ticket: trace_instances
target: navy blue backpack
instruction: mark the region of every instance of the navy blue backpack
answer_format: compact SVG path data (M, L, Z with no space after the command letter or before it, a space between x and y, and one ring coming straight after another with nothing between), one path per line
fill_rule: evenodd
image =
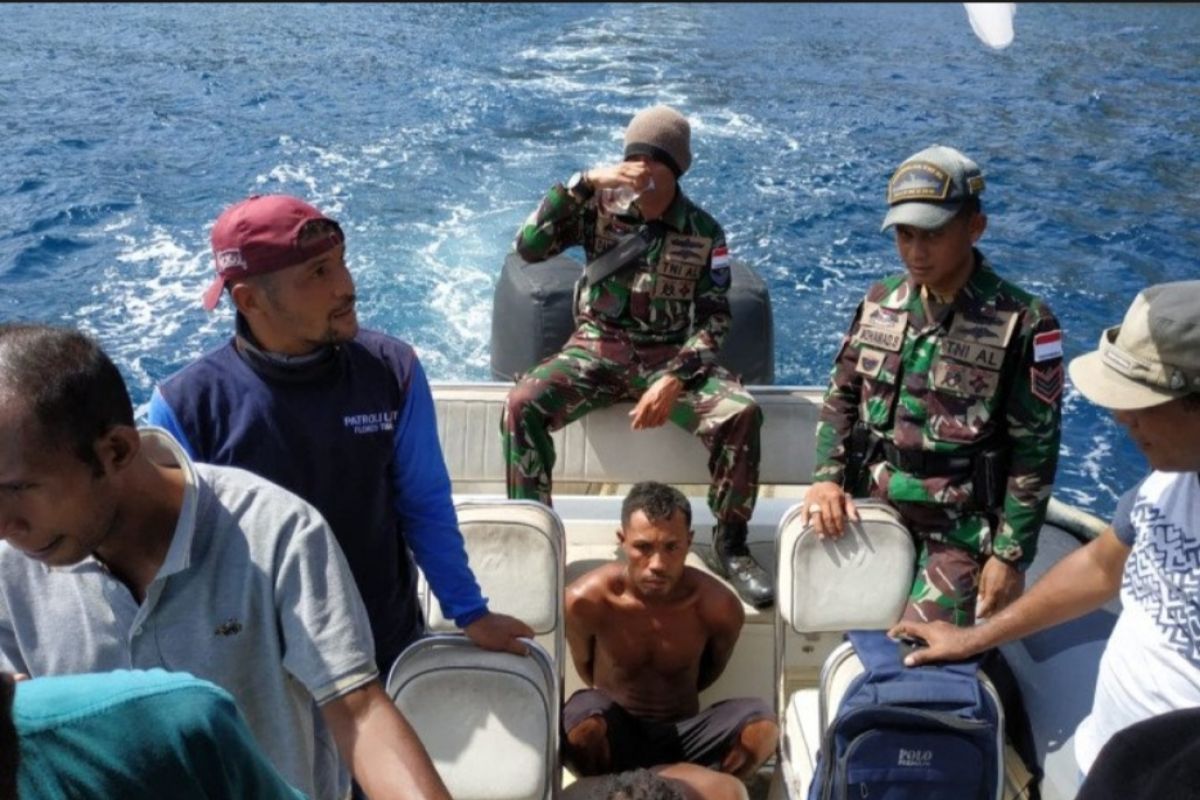
M1003 711L994 693L982 683L977 661L910 668L903 666L898 643L881 631L852 631L847 635L866 671L850 683L833 719L825 731L808 800L999 800L1002 794L1004 739Z

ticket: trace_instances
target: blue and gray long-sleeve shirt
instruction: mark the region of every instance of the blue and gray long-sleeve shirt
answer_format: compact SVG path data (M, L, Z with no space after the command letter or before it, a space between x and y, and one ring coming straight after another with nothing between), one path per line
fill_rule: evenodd
M437 434L433 398L425 375L412 346L384 334L362 329L354 339L292 366L267 360L237 337L162 382L151 398L147 421L171 432L195 461L244 467L294 492L315 506L330 525L348 561L369 615L381 672L385 674L397 655L423 631L412 557L421 566L445 616L463 628L489 611L468 563L451 498L451 486Z

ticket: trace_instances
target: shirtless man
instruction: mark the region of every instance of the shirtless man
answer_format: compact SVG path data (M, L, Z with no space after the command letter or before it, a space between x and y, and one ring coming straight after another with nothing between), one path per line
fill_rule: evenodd
M684 564L693 536L690 504L678 490L656 482L635 484L623 503L620 529L616 533L626 560L597 568L572 583L566 590L567 637L575 667L588 688L572 694L563 711L567 762L583 776L686 761L746 779L774 752L779 732L771 707L758 697L720 701L701 712L698 694L714 683L728 664L745 615L738 597L713 577Z

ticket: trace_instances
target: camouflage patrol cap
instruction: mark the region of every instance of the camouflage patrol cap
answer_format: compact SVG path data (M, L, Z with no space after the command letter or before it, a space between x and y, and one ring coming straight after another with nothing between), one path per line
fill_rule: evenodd
M1076 358L1069 364L1069 373L1073 382L1088 399L1100 406L1120 410L1148 408L1191 393L1200 393L1200 279L1155 285L1141 291L1130 306L1121 325L1109 328L1101 335L1098 350Z
M900 165L889 181L887 189L888 211L881 227L882 232L895 225L908 225L932 231L943 226L960 210L965 199L983 193L985 182L980 169L975 162L957 150L943 145L934 145L911 156Z

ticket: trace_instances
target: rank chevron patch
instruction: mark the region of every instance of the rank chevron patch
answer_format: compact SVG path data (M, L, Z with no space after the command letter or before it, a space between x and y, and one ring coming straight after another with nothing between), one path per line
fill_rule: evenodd
M1055 403L1061 394L1063 386L1063 370L1061 360L1052 367L1044 367L1032 366L1030 373L1030 388L1033 395L1047 404L1051 405Z

